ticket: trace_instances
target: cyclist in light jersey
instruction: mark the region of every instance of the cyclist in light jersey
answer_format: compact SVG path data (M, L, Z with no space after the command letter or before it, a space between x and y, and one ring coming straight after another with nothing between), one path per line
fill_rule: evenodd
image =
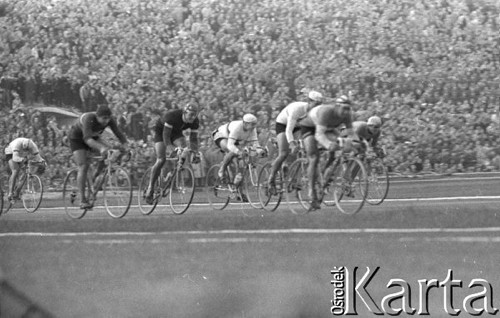
M5 149L5 160L8 164L11 171L11 174L9 178L9 184L8 199L9 201L14 200L19 198L13 198L13 189L15 184L16 184L20 169L20 163L24 161L29 155L34 157L33 161L43 163L46 161L40 156L39 150L37 146L31 139L27 138L20 137L13 140Z
M300 126L296 123L306 117L308 112L314 107L320 105L323 100L322 94L316 91L310 91L308 94L308 102L294 102L286 106L278 115L276 119L276 129L278 148L278 157L273 161L268 182L271 193L275 193L275 176L278 171L290 152L296 153L298 146L298 137L300 130Z
M257 118L251 114L245 114L242 120L233 121L223 125L213 132L212 135L214 142L221 150L225 155L218 173L219 177L224 181L228 181L226 179L225 173L227 166L235 156L241 156L243 152L239 147L243 147L249 145L257 150L259 155L260 155L266 152L260 145L258 141L256 126L257 124Z
M309 164L307 172L310 192L309 195L311 199L311 210L315 210L320 208L320 203L318 200L314 185L317 177L316 172L319 159L318 144L326 149L330 152L330 157L328 164L333 161L334 152L342 147L345 151L351 148L351 139L340 139L343 145L339 145L338 137L341 135L338 129L340 125L345 124L347 135L353 138L351 101L345 96L337 98L334 105L326 104L318 106L309 111L308 116L304 119L300 121L302 136Z

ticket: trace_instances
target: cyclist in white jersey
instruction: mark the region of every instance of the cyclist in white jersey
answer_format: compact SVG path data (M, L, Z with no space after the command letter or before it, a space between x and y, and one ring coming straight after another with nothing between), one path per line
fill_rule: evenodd
M290 152L295 153L298 149L298 137L300 134L300 127L297 123L299 120L304 119L312 108L319 105L323 102L323 95L316 91L310 91L308 94L308 102L294 102L286 106L278 115L276 119L276 129L278 148L278 157L273 161L268 182L271 193L275 193L275 176L278 171Z
M46 161L40 156L39 150L37 146L32 140L28 138L24 138L20 137L13 140L5 149L5 161L7 161L10 169L12 173L9 179L9 183L8 200L10 201L19 198L13 198L13 191L14 185L17 181L20 169L20 164L30 155L34 157L33 161L43 163ZM45 165L42 165L40 171L43 172Z
M259 144L256 130L257 118L251 114L245 114L242 120L233 121L221 126L211 134L215 143L225 155L218 173L219 176L222 180L227 181L224 172L226 171L226 167L235 156L241 156L243 152L240 148L249 145L257 150L257 155L261 156L266 152Z

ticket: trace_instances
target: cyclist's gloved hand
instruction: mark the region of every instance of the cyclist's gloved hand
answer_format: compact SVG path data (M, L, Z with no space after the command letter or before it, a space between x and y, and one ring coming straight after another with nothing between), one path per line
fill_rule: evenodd
M172 145L168 145L166 148L166 158L172 158L172 157L177 155L176 150Z
M108 147L103 147L99 150L101 157L102 155L105 159L106 158L108 153L109 149Z
M298 152L299 148L298 142L295 140L294 140L289 143L289 147L291 151L291 154L294 155Z
M262 158L267 157L267 153L266 149L260 147L256 149L256 151L257 157Z

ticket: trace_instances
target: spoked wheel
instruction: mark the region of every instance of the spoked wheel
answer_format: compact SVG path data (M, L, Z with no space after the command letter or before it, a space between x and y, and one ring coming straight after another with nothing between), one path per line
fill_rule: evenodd
M8 187L8 183L6 179L2 177L1 179L0 177L0 215L5 212L7 212L3 210L6 209L9 204L9 202L7 202L7 195Z
M42 201L43 195L43 185L39 176L35 175L30 175L27 179L21 192L21 197L25 210L29 213L34 213L39 207Z
M110 174L106 175L106 179L103 185L103 194L105 207L108 214L113 218L121 218L126 215L130 207L132 199L132 185L130 177L127 171L123 168L119 166L113 166Z
M337 160L332 163L330 167L328 167L324 174L323 182L326 182L326 184L322 183L323 185L322 189L323 193L322 194L323 196L322 203L328 206L336 206L334 195L334 191L336 180L340 177L343 170L342 164Z
M222 185L218 173L220 165L213 165L208 171L206 178L205 189L208 201L213 209L217 210L221 210L225 208L229 204L231 192L229 190L228 185Z
M263 209L259 198L258 190L259 186L258 175L258 170L257 166L251 169L247 169L245 174L243 178L243 182L241 186L242 188L242 193L246 195L248 201L252 207L258 209Z
M311 200L308 194L308 190L307 159L303 158L295 160L289 168L288 181L287 179L285 193L286 193L287 201L292 212L296 214L304 214L309 211L310 205Z
M66 214L70 217L76 219L80 219L86 214L87 210L85 209L80 209L81 199L80 192L78 188L77 177L77 168L68 172L64 180L63 187L63 201ZM86 190L86 194L87 198L91 197L90 185L87 178Z
M258 188L257 190L261 206L266 210L272 212L276 210L280 204L283 194L283 182L280 170L276 175L275 180L276 185L274 191L270 188L268 183L269 177L271 170L271 163L266 163L260 171L258 179Z
M155 209L158 203L161 199L161 175L158 179L155 185L155 190L153 196L153 200L151 204L148 204L146 201L147 190L149 185L150 180L152 171L152 167L149 167L143 176L139 185L138 194L138 202L139 208L142 214L147 215L151 214Z
M368 160L367 170L369 186L368 184L368 193L366 197L367 202L372 205L378 205L382 203L388 195L389 187L389 176L388 169L380 158L375 158Z
M187 167L183 167L175 170L175 175L173 176L169 190L169 196L170 206L174 214L182 214L187 211L193 199L195 188L195 179L194 174L191 168Z
M342 213L351 215L360 211L364 204L368 189L368 180L366 170L362 162L357 158L350 158L342 165L343 169L340 175L340 177L335 179L333 192L336 205Z

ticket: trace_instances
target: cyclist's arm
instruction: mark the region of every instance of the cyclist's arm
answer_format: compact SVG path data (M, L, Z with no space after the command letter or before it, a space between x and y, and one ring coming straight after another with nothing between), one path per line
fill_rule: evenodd
M13 162L20 163L24 160L24 157L20 156L19 151L19 150L14 149L12 154L12 158Z
M288 144L294 141L294 138L293 131L297 124L297 119L292 117L293 116L289 116L287 120L286 130L285 133Z
M29 148L30 152L33 157L33 161L40 162L44 161L44 160L41 156L39 152L39 150L35 143L32 141L31 140Z
M109 124L109 126L112 131L119 140L122 145L124 145L128 143L126 136L121 131L118 127L116 120L113 118L111 118Z
M235 154L238 155L242 152L241 151L235 144L237 140L233 137L229 136L228 140L227 147L230 152Z
M316 125L315 134L315 138L320 145L327 149L331 149L334 142L329 139L326 134L327 130L327 126L321 125Z
M163 130L163 140L166 146L169 147L173 147L173 145L171 141L171 138L173 126L166 122L165 122Z
M192 151L198 152L199 147L198 138L198 130L194 130L192 129L190 133L190 147Z

